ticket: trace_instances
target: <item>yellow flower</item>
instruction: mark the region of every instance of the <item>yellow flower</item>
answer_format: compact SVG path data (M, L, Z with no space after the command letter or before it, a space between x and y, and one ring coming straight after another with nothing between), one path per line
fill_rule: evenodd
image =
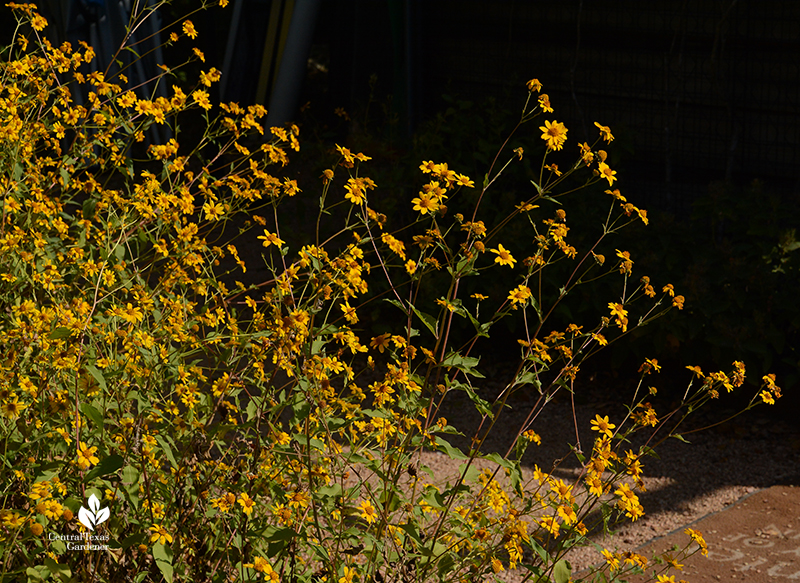
M527 301L532 295L530 289L526 286L521 284L509 293L508 298L513 304L523 303Z
M94 455L97 450L97 447L90 447L84 442L80 442L78 449L78 464L81 469L85 470L95 464L99 463L99 459Z
M208 220L215 221L225 214L225 208L223 204L218 202L211 201L207 201L203 206L203 210L205 213L205 218Z
M553 122L545 121L545 126L540 126L540 130L543 132L541 137L547 144L547 148L550 150L561 150L566 139L567 129L564 124L554 120Z
M526 84L527 87L529 91L533 92L534 91L538 92L542 89L542 85L538 79L530 79Z
M689 535L692 540L701 548L701 553L706 556L708 555L707 545L702 534L698 531L691 528L687 528L684 532L685 534Z
M388 233L384 233L381 235L381 239L392 251L403 259L406 259L405 247L404 243Z
M349 305L350 304L346 301L338 307L343 311L345 319L351 324L354 324L358 322L358 317L355 308Z
M773 405L775 404L775 400L770 392L766 390L762 390L760 394L759 395L764 403L768 404Z
M192 94L195 103L197 103L202 109L208 110L212 107L209 96L208 92L201 90L195 90Z
M38 31L42 31L48 24L46 19L37 13L34 13L31 21L31 25L34 30Z
M57 519L65 512L61 504L55 500L45 500L36 505L36 511L50 519Z
M356 574L356 570L352 568L345 566L343 569L343 577L339 578L338 583L353 583L353 579Z
M10 529L16 529L22 526L25 522L25 518L16 512L7 510L0 510L0 517L2 520L3 525Z
M150 542L153 543L158 542L163 545L167 543L167 542L171 543L173 542L173 538L169 533L163 526L159 525L154 525L149 528L153 533L150 538Z
M284 241L275 234L271 233L266 229L264 229L264 235L258 236L257 238L263 241L262 246L268 248L271 244L279 247L284 244Z
M345 198L355 204L362 204L366 198L366 192L367 186L363 179L357 178L350 178L345 186L346 193Z
M623 329L623 333L627 331L627 326L628 322L627 315L628 312L624 308L622 304L616 303L609 303L608 306L611 311L611 315L616 318L617 325Z
M504 248L502 244L499 244L497 249L490 249L491 252L496 254L495 262L501 265L507 265L513 267L516 261L508 250Z
M547 94L541 94L538 99L539 104L541 108L544 112L552 113L554 111L550 104L549 97Z
M598 170L602 178L608 180L610 186L614 184L612 183L617 180L616 176L616 171L612 170L608 165L603 162L601 162L598 167Z
M474 183L467 175L458 174L455 183L461 186L465 186L469 188L474 188Z
M13 398L3 402L1 408L5 416L11 419L14 419L20 415L23 409L27 407L27 404L19 402L17 396L13 396Z
M431 194L423 193L421 192L419 197L412 199L413 206L413 210L419 212L422 214L432 213L438 210L440 206L438 202L432 198Z
M597 431L606 436L610 438L613 436L613 432L610 430L616 427L615 424L610 423L608 416L603 417L601 418L598 413L595 419L590 422L592 426L591 430Z
M686 366L687 369L691 371L700 378L702 378L705 376L700 367L698 366Z
M193 24L190 20L183 21L182 28L183 32L188 36L193 39L197 37L197 32Z
M599 128L601 135L606 142L609 143L614 140L614 136L612 135L609 127L601 125L597 122L594 122L594 125Z
M248 516L252 514L255 506L255 501L249 497L248 493L241 493L238 502L242 507L243 512Z
M361 510L361 516L367 523L371 524L377 520L378 515L376 510L371 504L369 500L365 500L358 505Z
M618 569L620 565L620 559L617 554L606 549L604 549L601 553L605 559L611 570L614 571Z

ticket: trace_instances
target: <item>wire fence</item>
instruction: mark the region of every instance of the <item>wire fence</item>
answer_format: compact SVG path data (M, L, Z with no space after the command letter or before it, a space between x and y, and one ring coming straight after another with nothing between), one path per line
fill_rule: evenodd
M627 187L634 187L649 202L678 212L686 210L695 196L702 194L711 182L721 180L743 182L760 177L772 190L797 193L800 187L800 2L724 0L672 1L645 3L630 1L611 2L472 2L441 0L425 4L418 61L422 63L421 82L428 95L439 95L447 87L475 96L513 94L508 87L520 87L529 77L538 77L558 108L554 114L560 121L571 120L571 135L581 140L595 137L594 120L610 126L619 139L615 146L621 148Z

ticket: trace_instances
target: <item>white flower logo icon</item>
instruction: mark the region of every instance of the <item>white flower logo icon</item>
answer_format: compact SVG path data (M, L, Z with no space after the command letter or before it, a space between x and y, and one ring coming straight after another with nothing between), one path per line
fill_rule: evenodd
M110 517L110 511L107 507L100 510L100 502L96 495L92 494L88 502L90 510L88 510L82 506L79 511L78 516L80 522L89 529L93 531L95 526L100 524L105 521Z

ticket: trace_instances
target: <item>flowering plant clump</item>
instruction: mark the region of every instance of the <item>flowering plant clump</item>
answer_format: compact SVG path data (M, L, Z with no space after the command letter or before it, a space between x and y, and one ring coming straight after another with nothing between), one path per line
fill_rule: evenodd
M531 580L567 581L573 576L565 552L587 542L591 529L641 517L642 460L651 446L624 450L632 433L643 430L673 435L678 417L744 382L744 364L711 375L691 366L701 385L690 385L678 410L660 416L648 401L649 391L636 391L626 415L594 418L591 451L574 450L584 470L570 483L536 467L533 480L522 480L521 460L526 448L547 438L536 417L558 392L572 392L583 361L610 342L668 310L684 306L673 287L633 276L634 258L622 249L610 261L596 251L600 242L629 222L648 218L619 192L600 143L614 140L604 125L595 144L578 144L575 160L557 167L550 158L569 152L565 124L546 118L541 128L545 154L529 195L495 225L481 219L481 202L507 166L526 154L516 149L499 170L493 163L480 185L441 162L422 162L423 186L408 203L418 217L412 225L394 225L370 203L369 156L339 146L322 177L314 243L292 249L280 225L286 199L303 196L296 181L279 176L291 152L299 150L298 127L266 128L263 107L212 103L206 88L221 78L215 69L202 72L195 88L152 99L129 87L124 73L85 72L95 55L88 45L54 47L40 34L47 24L32 5L12 4L20 25L0 67L0 303L0 386L2 446L0 540L3 580L194 581L475 581L507 569L526 569ZM505 317L520 320L520 362L512 380L493 403L483 398L476 342ZM582 177L583 189L607 181L609 209L593 247L579 250L568 241L566 178ZM621 291L600 321L553 328L551 315L574 287L599 276L619 277ZM537 397L506 456L480 449L512 396L524 391ZM467 452L452 445L447 436L459 431L438 414L446 394L463 391L484 419ZM595 572L612 581L638 572L665 579L668 564L620 549L600 549ZM400 311L404 324L369 338L358 324L365 305L380 297ZM497 270L512 270L517 280L505 297L461 296L463 279L488 277ZM529 221L532 245L529 257L515 257L503 243L503 225L514 219ZM455 475L431 476L419 462L424 451L438 451L463 462ZM532 79L519 125L553 110L538 81ZM258 247L268 276L254 285L242 283L253 263L242 260L248 235ZM193 111L204 119L205 131L192 147L182 147L178 119ZM571 272L556 295L542 293L543 271L567 262ZM701 534L691 530L681 556L707 550ZM781 392L769 375L756 399L771 403ZM190 21L177 24L170 42L198 35ZM169 126L172 136L158 144L150 128ZM473 328L466 340L454 334L456 318ZM642 378L660 369L654 358L641 367ZM156 82L166 84L173 69L165 67ZM491 470L477 471L478 459L489 461Z

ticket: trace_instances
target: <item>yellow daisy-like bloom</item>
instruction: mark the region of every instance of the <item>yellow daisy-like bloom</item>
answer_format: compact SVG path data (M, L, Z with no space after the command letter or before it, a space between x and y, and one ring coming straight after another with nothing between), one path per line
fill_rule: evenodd
M691 528L686 528L684 533L690 536L693 541L698 544L701 549L701 553L706 556L708 555L707 544L702 534L698 531Z
M768 404L773 405L775 404L775 400L770 392L766 390L762 390L760 394L759 395L764 403Z
M422 214L432 213L439 209L440 206L438 202L432 198L430 194L420 193L420 196L412 199L413 206L413 210L419 212Z
M540 126L540 130L543 132L541 137L547 144L547 148L550 150L561 150L567 138L567 129L562 122L552 121L545 121L545 126Z
M197 32L193 24L190 20L187 20L182 23L182 29L184 33L188 36L193 39L197 37Z
M601 178L608 180L609 186L613 185L613 182L617 180L616 176L616 171L612 170L608 165L603 162L601 162L598 167Z
M12 420L18 417L21 413L23 409L27 407L27 404L19 402L18 398L15 394L12 398L3 402L0 408L5 416Z
M491 560L492 568L495 573L498 573L505 570L502 561L494 557Z
M608 143L612 142L614 140L614 136L612 135L609 127L601 125L598 122L594 122L594 125L598 128L603 139Z
M610 438L613 436L613 432L610 430L616 427L615 425L609 422L608 416L603 417L601 418L598 413L595 419L590 422L592 426L591 430L598 431L603 435L605 435Z
M271 233L266 229L264 229L264 234L257 237L259 239L263 241L262 245L267 248L272 245L279 247L284 244L284 241L277 236L277 234Z
M495 262L501 265L507 265L513 267L516 261L508 250L504 248L502 244L499 244L497 249L490 249L491 252L497 255Z
M97 451L97 447L90 447L84 442L80 442L78 449L78 464L81 469L85 470L99 462L99 458L96 457L95 452Z
M620 564L620 560L619 556L615 553L606 549L604 549L601 553L612 571L619 569Z
M339 578L339 583L353 583L354 576L356 575L356 569L345 566L343 569L343 577Z
M258 572L266 574L266 579L275 582L273 583L278 583L279 579L279 576L267 559L260 557L256 557L252 564L245 564L245 566L255 569Z
M529 91L533 92L534 91L538 92L542 89L542 85L538 79L530 79L526 84L527 87Z
M242 507L243 511L247 516L251 515L254 509L255 505L255 501L249 497L248 493L242 493L239 498L238 502Z
M163 545L167 543L173 543L173 537L169 533L163 526L159 525L154 525L149 528L153 533L150 538L150 542L153 543L157 542Z
M205 218L208 220L215 221L224 215L225 211L225 207L222 203L211 201L207 201L203 206L203 210L205 214Z
M625 310L622 304L616 303L609 303L608 306L611 311L611 315L616 318L616 322L618 326L622 328L623 332L627 331L628 318L627 317L627 310Z
M198 104L202 109L208 110L212 107L209 96L208 92L201 90L195 90L192 95L194 102Z
M366 500L360 503L359 507L361 511L361 517L369 524L371 524L377 520L378 515L376 510L368 500Z
M530 290L528 287L521 284L509 293L508 298L513 304L524 303L532 295Z
M358 317L355 308L349 305L349 302L346 301L338 307L343 311L345 319L351 324L354 324L358 322Z
M382 354L389 346L391 338L391 334L386 333L375 337L373 337L370 342L370 346L374 349L378 349Z

